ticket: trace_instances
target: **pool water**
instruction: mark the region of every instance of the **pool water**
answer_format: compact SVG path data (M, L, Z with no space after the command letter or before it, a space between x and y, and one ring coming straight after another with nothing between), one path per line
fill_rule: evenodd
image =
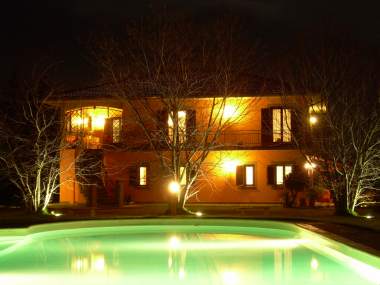
M0 230L0 283L5 285L22 284L56 285L115 284L216 284L227 285L250 284L307 284L356 284L380 284L380 259L376 257L331 240L291 224L277 222L259 221L196 219L175 220L169 219L147 219L145 220L123 220L59 223L55 224L35 226L26 229Z

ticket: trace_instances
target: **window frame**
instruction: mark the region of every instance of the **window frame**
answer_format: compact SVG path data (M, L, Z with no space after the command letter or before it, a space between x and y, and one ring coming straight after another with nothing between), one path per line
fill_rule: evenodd
M183 143L186 141L187 137L187 126L188 114L187 110L178 110L176 116L174 116L174 111L171 111L167 113L167 132L168 136L171 141L174 141L174 120L177 119L178 123L178 127L179 135L178 133L179 143ZM185 114L181 116L180 117L180 113Z
M254 164L245 164L243 165L239 165L236 167L236 171L235 176L236 184L238 187L247 188L256 188L256 165ZM247 167L252 167L252 177L253 183L251 184L247 184ZM240 183L240 180L238 176L240 171L239 168L242 168L241 174L243 183Z
M267 170L268 177L267 180L267 184L277 188L281 188L285 186L284 185L286 175L287 175L293 172L296 165L293 163L275 163L277 164L268 165ZM278 182L277 169L278 167L282 167L282 183L276 183ZM287 174L286 169L287 167L291 167L291 171L288 173Z
M293 124L292 119L292 114L293 110L291 108L287 107L273 107L271 108L270 108L272 120L271 125L272 123L272 143L293 143L292 124ZM276 110L280 110L280 131L275 133L275 126L274 121L275 123L274 117L275 119L274 112ZM289 134L289 140L284 141L285 127ZM287 118L284 114L287 110L289 114ZM280 135L280 138L275 140L275 135ZM287 122L289 122L289 126L288 127Z
M149 189L150 185L150 168L148 164L144 163L141 163L128 167L129 185L136 189ZM141 183L140 176L140 169L145 166L146 172L145 171L146 176L146 180L145 178L146 184L141 186L140 181Z

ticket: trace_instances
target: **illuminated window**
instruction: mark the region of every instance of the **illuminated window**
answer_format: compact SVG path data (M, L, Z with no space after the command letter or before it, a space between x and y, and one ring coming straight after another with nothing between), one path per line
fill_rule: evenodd
M276 165L275 170L275 184L278 185L282 185L284 184L284 180L286 176L292 172L292 166L290 165Z
M122 124L121 120L122 114L122 109L102 106L91 106L87 107L83 107L69 110L65 112L65 125L67 134L66 137L66 141L71 142L75 142L80 138L87 148L100 148L102 144L119 143L121 139L121 130Z
M92 106L90 107L84 107L70 110L66 111L66 130L70 132L85 131L91 132L102 131L104 128L106 119L109 118L121 117L122 113L121 109L109 107L99 106Z
M174 137L178 131L179 142L184 142L186 138L186 111L178 111L176 116L172 111L168 116L168 132L169 138L173 139L174 141ZM174 123L177 122L177 124Z
M146 186L147 184L147 167L145 166L140 166L139 169L139 186Z
M327 108L326 104L322 103L318 103L314 104L310 106L309 107L309 112L310 114L317 113L325 113L327 112Z
M239 186L254 186L255 184L255 166L253 165L240 165L236 167L236 184Z
M291 142L291 113L290 109L276 108L277 109L272 109L272 113L273 133L273 142Z
M119 118L113 118L112 123L112 142L115 143L120 143L121 139L121 119Z
M245 169L245 184L248 185L254 185L254 167L252 166L246 166Z
M186 185L187 179L186 174L187 176L186 169L185 167L184 167L180 167L180 185Z

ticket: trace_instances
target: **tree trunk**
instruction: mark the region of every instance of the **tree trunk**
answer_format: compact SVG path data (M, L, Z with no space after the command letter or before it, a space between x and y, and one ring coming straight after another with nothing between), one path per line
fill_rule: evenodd
M345 189L339 189L341 190L334 191L334 196L333 194L335 209L335 215L342 216L349 216L350 214L348 208Z

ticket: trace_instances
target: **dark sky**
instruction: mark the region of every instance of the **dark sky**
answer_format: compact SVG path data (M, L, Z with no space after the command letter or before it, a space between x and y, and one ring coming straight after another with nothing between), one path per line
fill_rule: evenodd
M137 19L142 16L155 13L157 6L164 2L159 0L64 0L41 0L15 1L2 2L0 17L0 30L1 34L0 59L1 64L0 71L1 81L6 81L15 74L35 64L44 64L53 63L57 64L58 73L62 80L74 85L80 82L90 82L94 75L88 72L90 64L86 58L85 44L88 38L104 30L113 31L118 31L126 19ZM228 0L221 1L212 0L172 0L166 2L169 10L186 13L195 17L203 18L227 12L235 16L250 19L252 24L252 34L261 38L268 45L276 46L294 40L294 36L299 32L310 33L334 29L347 32L358 40L370 44L378 44L380 40L380 6L374 1L346 1L332 0L328 1L302 0Z

